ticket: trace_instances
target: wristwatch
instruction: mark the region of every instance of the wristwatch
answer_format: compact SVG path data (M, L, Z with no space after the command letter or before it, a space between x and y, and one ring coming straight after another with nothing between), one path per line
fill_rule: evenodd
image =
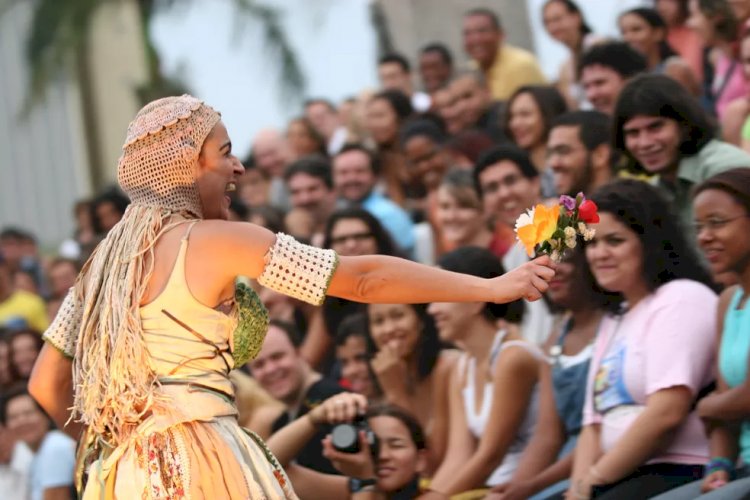
M348 479L349 485L349 491L352 493L357 493L363 491L368 488L373 487L376 485L377 480L373 478L369 479L353 478L354 477Z

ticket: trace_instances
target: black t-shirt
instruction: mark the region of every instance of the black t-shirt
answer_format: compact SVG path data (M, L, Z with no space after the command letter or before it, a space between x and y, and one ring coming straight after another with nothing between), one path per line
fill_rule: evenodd
M331 431L331 426L322 426L320 430L307 442L296 457L296 462L300 465L324 473L340 474L322 454L323 450L321 442ZM296 419L304 416L313 408L330 397L345 391L339 385L322 377L320 380L311 385L306 394ZM272 431L276 432L290 422L289 414L285 412L273 422Z

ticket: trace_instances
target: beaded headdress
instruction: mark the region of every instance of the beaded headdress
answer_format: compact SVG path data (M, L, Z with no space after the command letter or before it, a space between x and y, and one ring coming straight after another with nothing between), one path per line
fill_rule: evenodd
M153 270L153 245L163 231L171 226L166 224L168 217L178 213L187 218L202 218L202 208L196 184L199 154L205 139L220 119L218 113L194 97L184 95L159 99L145 106L130 124L118 167L118 182L131 201L122 219L108 234L89 259L52 327L67 329L75 344L73 365L74 397L73 418L79 419L95 433L116 444L127 438L154 401L157 379L150 365L138 309Z

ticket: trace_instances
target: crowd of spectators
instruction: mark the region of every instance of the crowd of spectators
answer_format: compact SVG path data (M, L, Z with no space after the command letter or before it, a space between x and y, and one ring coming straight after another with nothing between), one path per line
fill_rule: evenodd
M596 35L573 0L547 0L539 13L550 36L570 51L554 82L546 81L534 54L507 43L499 13L481 7L467 11L460 19L465 55L455 55L441 42L428 41L418 54L387 54L378 61L379 86L338 103L311 97L285 130L266 129L256 134L231 206L231 219L255 223L346 256L378 254L404 257L459 273L494 278L530 259L515 238L514 223L529 207L582 193L598 205L600 218L593 241L582 242L565 255L543 301L509 303L362 304L330 297L317 309L254 284L272 319L260 355L233 372L240 422L267 440L301 498L351 498L375 488L384 498L617 499L745 498L750 488L750 384L747 373L750 350L750 84L750 0L662 0L618 14L619 40ZM46 328L94 247L120 219L129 201L114 188L74 206L75 232L53 255L41 252L33 229L3 228L0 236L0 492L12 499L74 499L75 442L56 428L25 389ZM343 452L330 436L337 424L353 420L361 430L359 446Z

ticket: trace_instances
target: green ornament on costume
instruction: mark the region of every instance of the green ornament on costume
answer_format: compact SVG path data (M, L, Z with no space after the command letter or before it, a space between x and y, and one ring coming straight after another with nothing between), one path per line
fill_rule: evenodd
M232 353L236 368L240 367L257 356L261 349L269 324L269 317L268 312L255 291L247 284L238 280L235 286L235 300L237 307L238 314L237 326L233 334L234 342Z

